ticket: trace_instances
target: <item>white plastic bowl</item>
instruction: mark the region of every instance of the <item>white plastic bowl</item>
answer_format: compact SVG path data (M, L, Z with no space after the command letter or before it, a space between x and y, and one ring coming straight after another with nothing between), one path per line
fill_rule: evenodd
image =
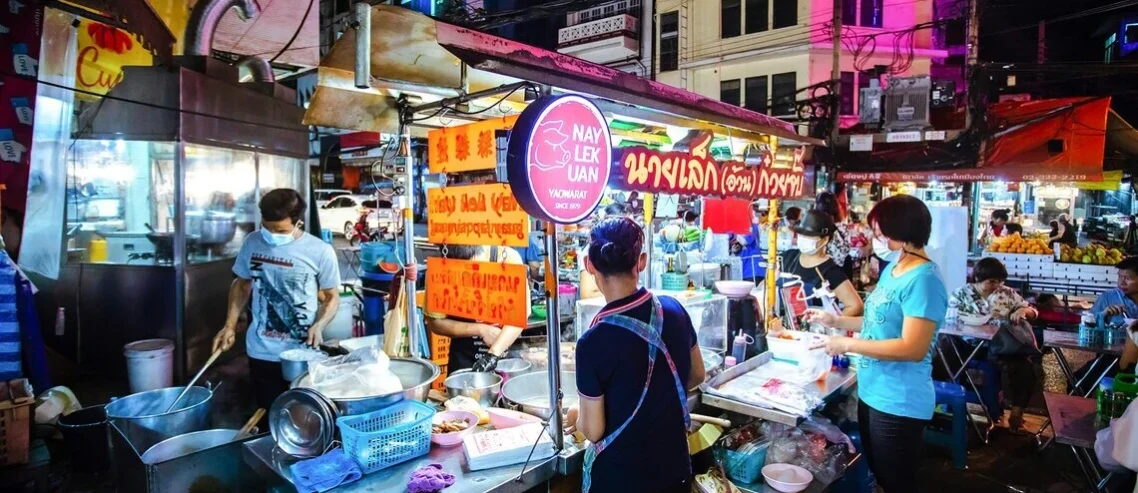
M443 411L436 414L432 419L432 424L440 424L448 420L464 420L469 424L468 428L460 431L448 433L432 433L431 437L431 441L437 445L444 447L454 446L462 443L464 438L474 432L478 424L479 420L478 416L472 412L455 410L453 411Z
M744 297L749 295L751 291L755 286L754 282L744 281L717 281L715 284L716 291L728 297Z
M772 487L778 491L786 493L795 493L805 490L813 480L813 476L810 472L803 468L789 464L783 464L771 464L763 467L762 473L767 483Z
M974 314L958 313L957 318L960 323L969 326L981 326L986 324L991 319L991 315L982 315Z

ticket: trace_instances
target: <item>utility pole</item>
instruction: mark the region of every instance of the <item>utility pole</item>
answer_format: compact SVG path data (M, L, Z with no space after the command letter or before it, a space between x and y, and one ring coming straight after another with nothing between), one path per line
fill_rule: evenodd
M967 90L966 107L966 131L972 128L973 122L973 105L982 101L976 93L981 89L972 83L978 79L975 74L978 58L979 27L978 0L969 0L968 9L968 19L966 36L967 50L966 57L965 82ZM980 223L980 186L978 182L971 183L969 207L970 217L969 240L970 250L975 252L980 250L979 245L974 241L978 232L977 227Z
M840 123L841 93L841 69L840 65L842 22L842 0L833 0L832 27L832 42L833 48L831 81L832 79L833 100L831 106L832 127L831 132L831 146L835 146L838 140Z
M977 100L973 91L977 91L980 89L972 86L975 69L978 62L979 26L978 5L978 0L969 0L968 9L968 16L966 38L966 56L965 79L966 89L968 96L965 103L970 106ZM971 128L972 120L972 113L971 108L966 108L966 129Z

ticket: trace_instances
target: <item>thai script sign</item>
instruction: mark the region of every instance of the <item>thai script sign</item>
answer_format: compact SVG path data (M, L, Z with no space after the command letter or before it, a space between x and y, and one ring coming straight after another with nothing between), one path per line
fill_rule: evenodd
M484 185L456 186L430 189L428 193L428 238L431 243L438 244L527 246L531 220L514 198L507 184L486 184Z
M677 150L662 152L642 147L624 147L619 163L614 163L615 187L623 190L656 193L677 193L753 200L763 198L794 198L803 195L806 180L803 165L805 148L799 147L785 147L775 152L764 146L753 159L747 159L754 164L735 161L719 163L710 156L711 132L693 131L674 146Z
M483 262L432 257L427 259L426 300L426 311L470 319L485 323L526 327L528 317L527 308L529 289L525 265L494 262Z

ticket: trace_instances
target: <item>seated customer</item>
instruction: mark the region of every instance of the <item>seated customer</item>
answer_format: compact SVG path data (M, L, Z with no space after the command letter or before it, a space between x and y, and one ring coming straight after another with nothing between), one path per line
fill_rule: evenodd
M1091 310L1095 314L1105 314L1108 318L1108 322L1113 323L1122 322L1124 318L1138 319L1138 267L1138 257L1129 257L1124 259L1117 265L1118 273L1117 288L1101 293Z
M999 260L992 258L983 258L974 265L971 282L960 287L950 296L949 307L960 313L967 313L975 315L989 315L994 319L1009 319L1016 323L1034 320L1038 314L1016 291L1004 285L1007 278L1006 268ZM1036 387L1036 378L1032 362L1025 356L1003 356L992 358L994 363L1001 369L1004 395L1010 406L1008 429L1015 432L1021 431L1023 424L1023 409L1028 403Z
M1036 298L1035 305L1039 315L1036 320L1037 323L1045 324L1076 325L1080 323L1081 319L1080 312L1069 307L1054 294L1041 294Z

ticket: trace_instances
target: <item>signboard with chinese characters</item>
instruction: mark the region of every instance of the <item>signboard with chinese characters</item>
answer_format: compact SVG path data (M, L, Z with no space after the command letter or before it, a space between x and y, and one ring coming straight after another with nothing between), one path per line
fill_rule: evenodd
M529 294L526 265L497 262L481 262L431 257L427 259L426 284L426 311L474 320L484 323L510 325L524 328L528 324L527 301Z
M710 156L711 132L693 130L688 136L675 144L676 148L690 150L662 152L642 147L625 147L619 162L613 164L616 180L614 187L624 190L654 193L673 193L753 200L763 198L794 198L803 195L806 182L804 170L805 147L785 147L773 152L768 148L750 164L736 161L719 163Z
M431 173L450 173L494 169L498 163L498 152L495 134L497 130L507 130L514 126L519 116L515 115L506 117L490 119L471 124L432 130L428 134L428 165Z
M530 215L562 225L577 223L591 214L600 202L609 181L612 152L611 136L607 121L595 104L581 96L569 94L558 96L548 96L531 103L522 114L510 134L507 153L507 162L510 186L519 203Z
M497 245L527 247L531 220L514 198L508 185L502 184L441 187L428 190L428 239L432 244Z
M75 81L74 86L84 92L76 92L76 97L85 100L97 100L98 96L106 94L112 87L123 80L123 66L148 66L152 64L152 55L130 34L118 28L97 22L80 18L76 36L78 51Z

